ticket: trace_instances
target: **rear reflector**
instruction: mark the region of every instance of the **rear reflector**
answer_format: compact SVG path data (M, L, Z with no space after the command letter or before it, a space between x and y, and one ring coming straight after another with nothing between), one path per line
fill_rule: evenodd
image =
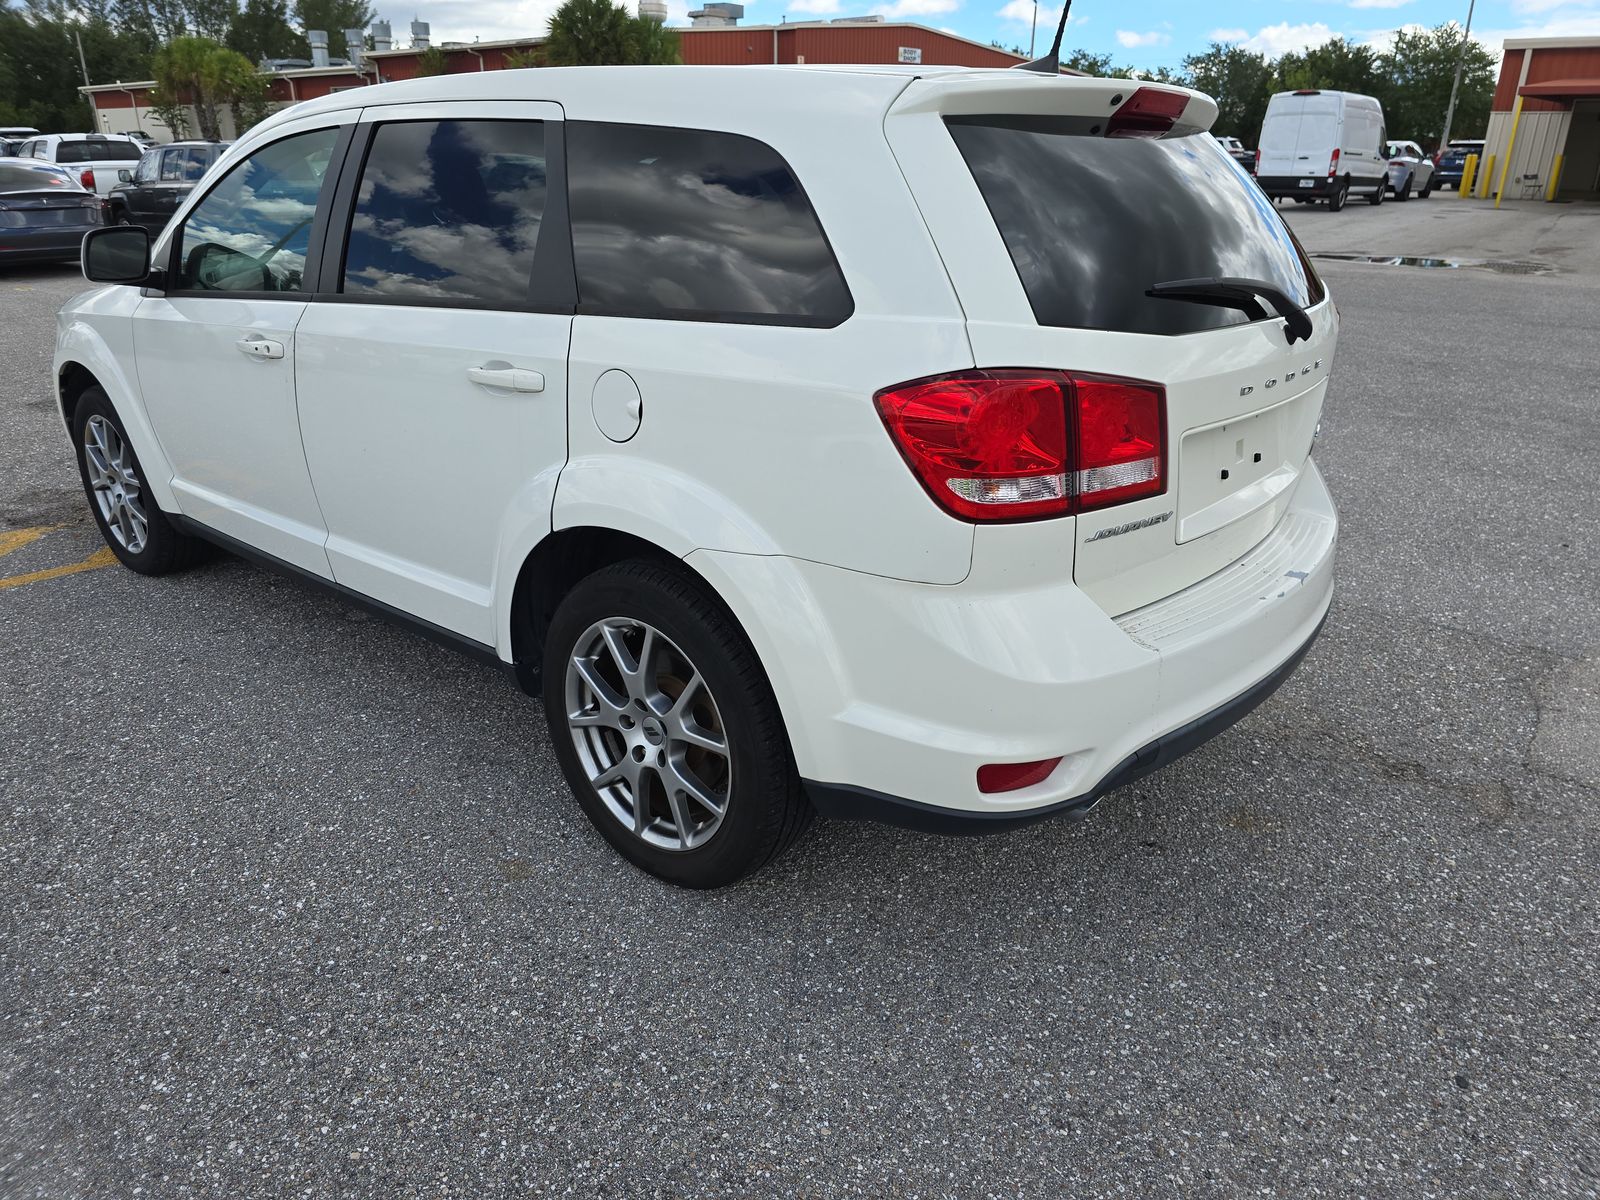
M1165 490L1165 397L1160 385L1107 377L1040 370L1007 369L956 373L912 382L880 391L875 398L881 416L900 452L932 498L943 510L963 519L988 522L1036 519L1095 509L1158 494Z
M1159 138L1170 132L1189 103L1188 94L1141 86L1112 115L1108 123L1105 136L1109 138Z
M988 794L1018 790L1043 781L1053 772L1063 758L1058 757L1032 762L1009 764L987 764L977 769L977 783L980 792Z

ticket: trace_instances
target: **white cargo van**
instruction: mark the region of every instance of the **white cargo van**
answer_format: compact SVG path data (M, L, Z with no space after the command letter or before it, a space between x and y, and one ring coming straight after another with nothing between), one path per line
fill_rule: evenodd
M1339 211L1352 193L1363 194L1373 206L1383 203L1387 174L1385 118L1380 103L1372 97L1352 93L1306 89L1274 94L1270 99L1258 146L1257 179L1263 190L1272 198L1293 197L1298 203L1325 198L1331 211Z

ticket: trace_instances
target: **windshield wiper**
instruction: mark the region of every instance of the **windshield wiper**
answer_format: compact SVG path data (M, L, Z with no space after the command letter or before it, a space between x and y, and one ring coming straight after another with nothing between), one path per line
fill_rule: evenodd
M1145 292L1150 297L1216 305L1249 312L1264 300L1287 322L1286 337L1291 346L1297 340L1309 340L1314 330L1313 322L1306 311L1277 286L1264 280L1230 277L1205 277L1159 283Z

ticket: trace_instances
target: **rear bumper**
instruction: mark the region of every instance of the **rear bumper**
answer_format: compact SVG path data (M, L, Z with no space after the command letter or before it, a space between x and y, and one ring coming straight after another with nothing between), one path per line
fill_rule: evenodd
M74 258L78 256L83 237L93 229L100 228L100 224L88 224L80 226L47 227L40 229L0 229L0 261L47 261Z
M1327 621L1325 613L1311 634L1284 663L1246 691L1179 728L1157 738L1128 756L1087 793L1048 806L1020 811L976 813L952 810L863 789L804 781L809 797L820 815L834 819L870 820L925 832L952 835L979 835L1000 832L1059 816L1082 818L1107 794L1168 765L1231 727L1274 693L1297 668Z
M1258 185L1270 196L1277 197L1299 196L1306 197L1325 198L1329 195L1333 181L1323 176L1257 176Z
M914 584L787 558L697 551L688 558L729 603L761 656L784 716L799 773L820 809L830 814L952 830L998 828L1088 806L1109 790L1160 766L1230 725L1278 686L1311 641L1331 605L1338 516L1315 464L1309 461L1284 515L1270 534L1231 565L1172 595L1113 619L1071 581L1073 523L986 528L975 544L972 572L959 586ZM1061 759L1049 778L1018 791L985 795L976 788L980 765Z

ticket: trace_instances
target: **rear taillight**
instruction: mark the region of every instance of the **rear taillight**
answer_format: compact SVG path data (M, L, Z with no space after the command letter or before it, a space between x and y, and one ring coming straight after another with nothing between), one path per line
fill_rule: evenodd
M1141 86L1112 115L1108 122L1105 136L1109 138L1159 138L1170 132L1187 106L1189 98L1186 94Z
M1336 176L1338 169L1340 157L1340 150L1336 148L1332 151L1328 173L1328 178L1331 179Z
M1255 152L1255 164L1258 174L1261 163L1262 151L1258 148Z
M1100 376L1008 369L958 373L916 381L881 391L875 397L881 416L900 452L936 503L952 515L972 521L1011 521L1042 518L1092 510L1164 492L1166 468L1164 390L1158 385Z
M84 188L92 190L95 188L95 177L92 169L85 169L80 176L80 183Z

